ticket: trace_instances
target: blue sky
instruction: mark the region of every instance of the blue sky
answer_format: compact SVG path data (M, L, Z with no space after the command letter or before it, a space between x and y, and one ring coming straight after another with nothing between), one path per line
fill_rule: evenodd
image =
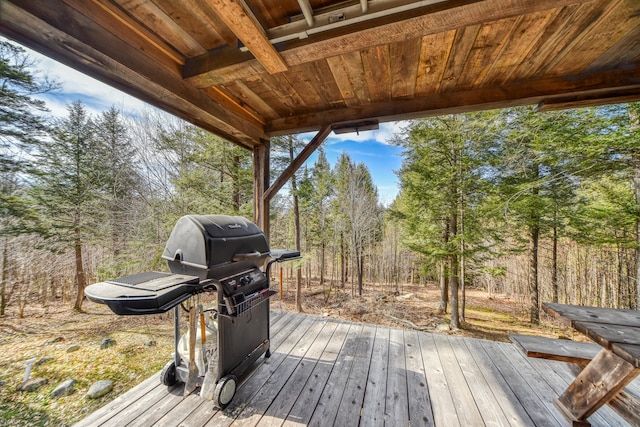
M379 198L381 203L388 206L398 193L398 181L394 172L400 168L401 162L399 148L388 143L394 134L400 131L402 123L389 122L380 124L380 130L338 135L331 133L322 145L332 166L343 152L347 152L354 162L366 164L371 172L374 181L378 189ZM145 103L38 53L29 51L39 62L38 68L43 70L62 84L62 88L59 93L47 95L43 97L52 113L57 116L67 115L67 104L77 100L81 100L92 114L98 114L114 105L122 111L137 111L146 107ZM303 140L310 140L314 133L299 135ZM307 162L310 167L318 156L314 153Z

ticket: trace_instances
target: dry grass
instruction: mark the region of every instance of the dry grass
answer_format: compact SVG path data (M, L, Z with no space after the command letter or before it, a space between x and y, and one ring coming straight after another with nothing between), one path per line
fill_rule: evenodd
M87 313L76 313L69 309L53 308L47 310L31 308L26 312L24 319L18 319L9 315L4 318L0 330L0 348L4 356L0 362L0 382L5 383L0 388L0 425L15 426L65 426L77 421L159 370L170 359L173 348L173 324L170 316L146 316L132 317L116 316L104 306L86 303ZM17 392L16 388L23 380L26 360L33 358L41 361L51 359L33 368L31 377L48 378L48 384L35 392ZM91 384L102 379L114 380L114 390L104 397L93 400L86 398L86 393ZM50 394L57 385L68 379L78 380L73 394L59 398L51 398ZM102 340L107 337L115 340L117 345L104 349L99 348ZM65 350L74 344L80 345L80 349L69 353ZM145 345L150 340L156 341L154 346Z
M56 307L27 307L24 319L18 319L9 307L8 315L0 320L0 350L3 354L0 363L0 406L0 425L15 426L64 426L74 423L158 371L170 360L173 349L173 322L171 314L147 316L116 316L104 306L86 302L86 313L75 313L70 308ZM368 287L363 298L352 298L350 289L339 292L332 291L327 298L327 290L317 285L303 292L303 308L306 313L349 320L436 332L449 323L449 316L437 314L439 291L435 286L404 286L395 293L387 287ZM561 335L572 337L572 333L547 320L540 326L529 326L526 308L504 295L489 295L481 290L472 289L467 292L466 318L462 329L446 333L479 338L507 341L509 332L524 333L557 337ZM48 357L52 360L33 368L32 377L46 377L50 382L38 391L29 393L15 391L23 379L25 360L36 357L38 361ZM114 391L99 399L91 400L85 396L90 384L102 379L114 380ZM295 311L293 285L286 282L282 301L277 295L272 300L272 309ZM59 383L72 378L78 380L73 395L55 399L50 397L52 391ZM115 339L117 344L107 349L100 349L100 343L107 337ZM67 354L66 349L73 344L80 344L80 350ZM144 345L149 339L157 343L153 346Z

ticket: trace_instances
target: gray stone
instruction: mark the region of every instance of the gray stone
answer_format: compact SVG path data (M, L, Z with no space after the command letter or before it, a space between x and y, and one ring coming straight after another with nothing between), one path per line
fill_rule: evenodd
M101 349L105 349L112 346L116 345L116 341L114 339L110 338L104 338L101 343L100 346Z
M36 362L35 362L34 366L40 366L49 362L53 360L53 358L51 357L45 357L40 359Z
M25 381L18 386L17 390L23 392L34 392L48 383L48 379L43 378L32 377Z
M52 398L56 398L73 393L75 385L78 382L74 379L69 379L60 384L52 391L51 396Z
M154 340L148 340L144 342L144 345L148 347L152 347L157 345L157 342Z
M74 352L80 349L80 345L76 344L74 344L67 347L66 352L69 353Z
M449 324L440 324L436 327L436 331L441 332L450 332L451 329Z
M105 395L110 392L113 388L113 381L109 380L101 380L93 384L92 384L88 391L86 396L91 399L96 399L101 397Z

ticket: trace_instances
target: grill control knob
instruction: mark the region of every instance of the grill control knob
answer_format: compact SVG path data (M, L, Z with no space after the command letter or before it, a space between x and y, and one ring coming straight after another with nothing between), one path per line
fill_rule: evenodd
M240 279L240 285L243 286L248 285L252 280L251 276L245 276Z

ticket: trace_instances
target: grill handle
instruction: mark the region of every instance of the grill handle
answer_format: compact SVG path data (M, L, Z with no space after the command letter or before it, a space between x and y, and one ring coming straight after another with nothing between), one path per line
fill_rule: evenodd
M239 253L234 255L232 260L235 262L245 261L249 260L253 260L261 257L263 255L258 251L252 251L254 252L246 253Z
M266 273L267 277L270 277L270 271L272 264L278 262L278 263L302 258L300 252L301 251L296 251L280 249L276 249L270 251L270 256L272 260L268 263L266 269Z

